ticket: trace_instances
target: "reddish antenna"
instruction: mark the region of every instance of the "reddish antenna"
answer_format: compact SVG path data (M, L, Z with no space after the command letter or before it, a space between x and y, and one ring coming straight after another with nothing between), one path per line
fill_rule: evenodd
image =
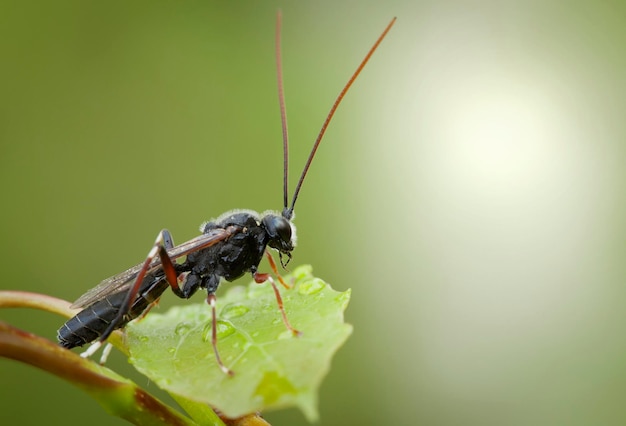
M323 137L329 124L342 100L353 83L396 21L395 17L391 20L385 29L368 52L336 99L328 114L316 139L298 182L296 186L290 207L288 209L288 173L288 138L286 112L283 87L282 74L282 68L280 46L280 31L282 15L279 9L277 16L276 41L276 57L278 72L278 85L283 135L284 159L284 209L281 215L290 221L293 214L295 204L304 180Z

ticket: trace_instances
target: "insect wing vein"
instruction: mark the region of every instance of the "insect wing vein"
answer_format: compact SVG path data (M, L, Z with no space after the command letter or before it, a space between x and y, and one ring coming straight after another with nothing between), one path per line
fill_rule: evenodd
M99 300L112 294L127 290L131 283L137 276L143 265L143 262L104 280L81 296L70 307L74 309L86 307ZM168 250L167 252L171 259L176 259L198 250L209 247L228 238L232 235L241 231L240 227L230 226L225 229L213 229L209 233L203 234ZM155 258L146 274L149 275L161 269L161 262L159 258Z

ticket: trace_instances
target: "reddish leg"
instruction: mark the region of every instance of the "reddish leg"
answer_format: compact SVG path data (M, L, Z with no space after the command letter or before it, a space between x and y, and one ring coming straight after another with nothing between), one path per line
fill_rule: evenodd
M207 297L207 303L211 306L212 322L212 335L211 340L215 355L218 365L223 372L229 376L233 376L234 372L226 367L223 363L220 357L217 346L217 327L216 304L216 297L214 293L210 293Z
M266 250L265 253L271 268L273 272L276 276L281 284L287 289L291 289L291 285L287 284L279 273L277 269L277 266L269 250Z
M94 354L102 345L116 328L130 308L135 300L140 287L154 259L159 256L165 277L175 294L179 295L183 294L178 285L177 274L172 260L166 251L174 246L173 240L169 231L164 229L158 235L152 248L137 275L132 286L130 287L119 311L116 317L98 340L85 351L81 353L81 357L85 358Z
M269 281L274 291L277 301L278 306L282 316L283 321L287 329L291 331L294 336L299 336L303 334L291 326L284 309L282 298L274 280L269 273L258 273L258 272L254 274L254 278L255 282L259 284Z
M145 318L147 314L151 311L151 309L159 305L160 299L160 297L157 299L149 305L148 306L142 313L139 317L136 318L137 321L139 321Z
M148 272L153 268L160 266L171 289L178 297L189 298L193 292L182 292L178 282L179 277L174 264L173 258L168 254L168 250L175 248L171 234L166 230L162 230L157 237L153 246L138 272L133 284L128 290L125 298L116 317L105 331L81 356L88 357L92 355L97 351L116 328L135 301L140 287ZM176 248L175 257L181 256L213 245L228 238L234 234L241 231L240 227L230 226L226 229L198 237ZM212 331L213 345L218 364L226 374L232 375L233 373L223 365L218 353L216 343L217 338L215 304L215 294L210 294L207 300L212 309L213 320ZM157 300L146 309L141 318L159 301ZM181 274L181 282L184 281L185 274ZM154 260L159 257L160 265ZM104 356L108 355L109 349Z

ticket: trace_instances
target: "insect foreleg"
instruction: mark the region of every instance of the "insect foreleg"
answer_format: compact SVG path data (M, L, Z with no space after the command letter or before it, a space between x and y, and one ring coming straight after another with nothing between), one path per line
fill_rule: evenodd
M279 309L281 313L283 321L288 330L289 330L296 336L300 336L302 333L291 326L284 309L282 298L274 280L270 274L255 272L253 275L255 282L260 284L266 281L269 281L274 291ZM269 250L265 250L265 254L268 260L270 267L280 283L287 289L291 289L291 285L287 284L279 273L275 262Z
M287 289L290 289L292 286L286 283L283 278L279 273L277 267L277 266L269 250L266 250L265 253L266 256L270 265L270 267L278 279L281 284Z

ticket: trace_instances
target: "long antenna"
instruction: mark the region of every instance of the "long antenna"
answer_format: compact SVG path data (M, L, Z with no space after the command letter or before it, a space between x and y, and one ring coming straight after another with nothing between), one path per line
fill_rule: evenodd
M395 16L387 26L360 64L336 99L326 119L324 122L308 158L293 195L291 206L283 211L282 216L289 220L292 217L296 201L304 180L321 141L330 122L343 98L370 58L396 21Z
M283 82L281 47L281 35L282 13L280 8L277 13L275 44L277 73L278 93L281 117L283 141L283 149L284 153L283 164L284 169L283 180L284 204L284 210L286 210L288 205L288 132Z

